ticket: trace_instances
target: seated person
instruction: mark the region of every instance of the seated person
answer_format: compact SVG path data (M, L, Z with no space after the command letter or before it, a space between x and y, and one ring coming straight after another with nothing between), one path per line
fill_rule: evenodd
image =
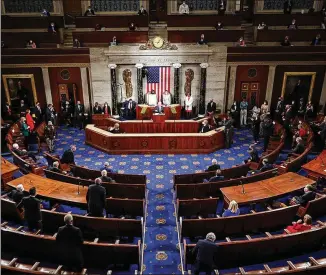
M81 47L81 43L80 42L76 37L73 42L73 48L80 48Z
M267 30L268 28L268 26L263 22L260 24L259 24L257 29L260 30Z
M300 196L296 196L291 199L290 203L291 205L298 204L299 204L304 207L309 203L307 202L314 200L316 196L316 189L311 185L306 185L304 189L304 194Z
M254 145L252 143L249 147L249 158L243 162L246 162L244 163L251 162L257 162L258 164L259 160L259 157L258 152Z
M158 102L157 100L157 96L155 90L152 90L147 96L147 104L150 106L156 106Z
M112 182L112 178L107 176L107 172L108 173L106 170L102 170L101 173L101 177L100 177L102 181L102 182L106 182L108 183Z
M129 29L130 31L134 31L138 28L136 26L132 21L129 25Z
M163 104L164 106L168 106L171 105L171 94L167 91L169 90L165 90L162 97L163 97Z
M154 112L160 114L164 113L164 109L161 102L158 102L158 105L155 107Z
M43 9L42 13L41 11L41 16L48 17L50 16L50 13L45 9Z
M206 172L213 171L217 171L215 170L220 169L220 165L218 164L216 159L213 159L211 163L213 163L204 171Z
M102 28L103 27L99 24L96 24L95 27L95 31L100 31Z
M35 49L36 47L35 41L34 43L33 40L29 40L27 43L26 48L31 48Z
M84 16L90 16L95 15L95 13L93 9L92 10L91 6L88 6L88 9L85 11Z
M224 15L225 13L226 8L226 4L224 0L221 0L218 6L218 15Z
M17 206L20 203L24 197L24 188L22 184L18 184L15 190L14 188L9 194L8 197L14 201Z
M223 26L222 22L218 22L215 28L217 29L215 30L223 30L224 26Z
M57 31L57 27L56 27L54 22L51 22L48 28L48 32L52 33L56 33Z
M53 162L52 168L51 166L48 170L50 170L50 171L62 174L67 174L67 172L60 169L59 167L59 163L60 162L57 161Z
M290 41L288 36L285 36L284 40L281 42L281 46L292 46L291 42Z
M147 11L146 10L142 5L139 11L138 10L138 15L147 15Z
M112 41L111 43L110 41L110 45L112 46L114 46L118 45L116 37L117 36L113 36Z
M210 116L214 114L216 110L216 104L213 100L212 98L207 105L206 109L206 113Z
M246 45L245 41L243 37L240 37L236 45L236 46L245 47Z
M304 214L303 223L301 219L296 222L293 222L291 226L289 226L285 229L291 233L294 233L306 231L311 229L312 227L312 219L310 215L306 214L305 216Z
M296 21L294 18L289 26L288 24L288 29L290 30L294 30L298 29L296 22Z
M102 109L97 101L96 103L95 101L95 104L93 108L93 113L96 114L102 114Z
M115 123L113 127L109 127L109 132L113 134L117 134L122 133L122 132L119 127L119 124L117 123Z
M32 159L36 162L37 162L37 159L35 155L30 152L28 152L24 149L22 150L20 149L18 144L16 143L14 143L12 147L13 147L13 150L12 151L17 155L21 157L26 157L26 156Z
M219 169L217 169L216 172L216 176L210 178L208 182L214 182L224 180L224 176L222 175L222 171ZM207 183L207 180L206 181Z
M205 133L210 131L211 130L211 126L208 124L208 120L205 119L202 123L201 127L200 125L199 133Z
M179 6L179 14L183 14L185 15L189 14L189 7L186 3L186 1L182 1L184 2Z
M201 34L200 40L196 43L199 45L206 45L207 44L207 40L206 42L204 34Z
M109 162L105 162L104 165L105 166L101 168L100 171L106 170L108 173L112 173L113 172L111 168L108 166L110 166Z
M228 209L224 211L223 215L221 216L224 217L239 216L240 214L240 208L239 210L238 205L236 201L232 200L229 205Z
M321 36L322 35L318 34L316 36L312 41L310 45L315 45L313 46L317 45L320 45L321 43Z
M102 109L102 114L109 115L111 114L111 109L107 102L105 102Z
M299 155L303 153L305 149L304 145L303 140L301 137L297 137L295 141L296 141L296 144L292 151L289 155Z
M260 172L265 172L273 169L274 168L273 164L271 164L267 161L269 160L265 158L265 160L264 158L262 162L262 166L259 171Z

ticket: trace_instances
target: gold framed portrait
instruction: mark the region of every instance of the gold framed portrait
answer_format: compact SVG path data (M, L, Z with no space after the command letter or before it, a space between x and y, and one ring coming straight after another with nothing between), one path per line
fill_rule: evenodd
M26 90L31 89L33 97L34 105L38 101L34 76L33 74L3 74L2 77L5 93L7 101L10 105L12 105L12 101L19 99L18 90L19 85L18 82L23 82L27 86Z
M304 99L306 103L311 100L315 82L316 76L316 72L285 72L283 77L282 90L281 95L284 99L284 100L296 97L297 98L304 98Z

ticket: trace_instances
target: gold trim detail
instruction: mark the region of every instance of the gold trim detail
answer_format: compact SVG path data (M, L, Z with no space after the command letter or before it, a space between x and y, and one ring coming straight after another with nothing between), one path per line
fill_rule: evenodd
M315 82L316 74L316 72L285 72L283 78L282 90L281 95L284 99L286 84L288 75L289 76L312 76L309 90L308 101L312 100L311 99L313 90Z
M6 96L8 104L11 105L11 100L9 92L8 84L7 79L14 78L20 79L25 78L27 78L31 80L31 83L33 95L34 100L35 104L38 100L37 99L37 95L35 82L34 75L32 74L5 74L1 76L3 81Z

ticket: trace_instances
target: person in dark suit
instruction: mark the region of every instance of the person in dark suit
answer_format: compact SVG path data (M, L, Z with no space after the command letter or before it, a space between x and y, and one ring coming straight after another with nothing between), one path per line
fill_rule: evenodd
M216 239L215 234L213 233L208 233L205 240L199 240L196 245L192 252L196 257L194 274L199 275L200 271L206 272L206 275L210 275L214 268L214 262L215 256L218 250L218 245L214 243Z
M77 101L77 103L75 107L75 127L79 126L80 130L84 128L84 105L82 105L80 101Z
M7 101L2 107L1 112L2 110L2 114L1 114L3 119L6 120L12 120L12 108Z
M12 151L17 155L21 157L25 157L26 156L32 159L36 162L37 162L37 158L36 157L33 153L29 152L28 151L24 149L22 150L20 149L18 144L16 143L15 142L12 146Z
M138 15L147 15L148 14L146 10L142 5L139 11L138 10Z
M101 168L100 171L106 170L108 173L112 173L114 171L108 166L110 166L109 162L105 162L104 165L105 166Z
M94 16L95 14L94 10L90 7L92 6L89 6L87 10L85 11L84 16Z
M158 102L158 105L154 108L154 112L160 114L164 113L164 109L161 102Z
M109 129L108 129L110 133L115 134L123 133L119 127L119 124L117 123L115 123L113 127L109 127Z
M29 196L22 199L21 203L17 205L17 208L22 207L24 208L24 215L25 219L27 222L29 230L33 231L35 229L41 229L42 225L41 214L41 202L36 197L36 189L37 188L33 187L29 189Z
M249 158L243 162L246 162L244 163L253 162L259 162L259 157L258 152L254 145L253 144L249 146Z
M292 10L292 6L293 6L292 0L285 0L284 3L284 14L291 14Z
M214 114L216 110L216 104L213 100L212 98L209 103L208 103L206 108L206 112L209 116Z
M271 120L270 115L266 115L266 116L263 122L262 121L262 126L264 141L263 151L265 152L267 149L269 142L270 138L273 134L274 130L274 122Z
M90 185L87 192L86 196L86 200L87 202L89 215L95 217L103 217L103 211L105 208L106 195L106 191L104 187L102 186L101 185L102 181L99 177L95 179L95 184Z
M291 42L290 41L288 36L285 36L284 40L279 44L282 46L292 46Z
M83 263L82 246L84 241L83 236L81 230L73 225L73 218L71 214L67 214L64 218L65 226L59 227L56 237L56 241L59 245L60 249L60 257L65 267L70 271L80 272L83 267Z
M222 22L218 22L215 28L217 29L215 30L223 30L224 26Z
M302 154L303 153L305 149L303 141L301 137L297 137L296 140L296 144L291 153L291 154L298 155Z
M204 171L207 172L211 171L215 171L219 169L220 169L220 165L218 163L217 165L217 160L215 159L213 159L211 163L213 163Z
M45 9L43 9L42 13L41 11L41 16L48 17L50 16L50 12Z
M282 97L279 97L278 101L276 106L274 119L279 122L283 121L282 120L282 115L284 111L284 102Z
M74 154L75 150L76 152L76 146L71 144L70 149L66 150L63 154L60 160L61 163L64 164L71 164L75 165Z
M35 107L33 111L33 113L35 116L35 124L38 125L43 121L43 112L39 102L37 102Z
M24 197L24 188L22 184L18 184L20 185L17 185L16 189L12 190L8 196L14 201L16 205L19 205Z
M298 28L297 23L296 25L296 21L294 18L289 26L288 24L288 29L291 30L297 30Z
M296 196L292 198L291 202L293 203L291 204L299 204L304 207L306 206L308 202L314 200L316 196L316 192L315 188L311 185L306 185L304 189L304 194L300 196Z
M205 133L210 131L211 130L211 126L208 124L208 120L204 120L201 126L200 125L199 133Z
M102 182L106 182L107 183L112 182L112 178L107 176L107 172L108 173L106 170L102 170L101 172L101 176L100 178Z
M57 32L57 28L54 22L51 22L48 28L48 32L51 33L56 34Z
M224 175L223 177L222 173L220 169L217 169L216 172L216 176L210 178L208 182L214 182L224 180Z
M56 173L63 174L67 174L67 172L60 169L59 166L59 162L55 161L54 163L53 161L52 167L48 168L48 170Z
M263 172L268 171L274 169L274 166L267 161L269 160L265 158L265 160L264 158L262 162L263 166L260 168L259 172Z
M321 36L322 35L318 34L316 36L312 41L310 45L317 46L315 45L320 45L321 43Z
M100 107L98 102L97 103L96 101L93 109L93 113L96 114L102 114L102 108Z

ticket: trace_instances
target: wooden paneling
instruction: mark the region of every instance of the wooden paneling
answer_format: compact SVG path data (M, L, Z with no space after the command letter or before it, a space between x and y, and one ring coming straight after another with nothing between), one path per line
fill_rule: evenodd
M63 19L64 18L60 16L40 17L42 16L33 17L27 16L29 17L19 16L6 16L2 15L1 18L1 28L4 29L35 29L48 28L51 22L54 22L58 28L63 28L64 24ZM63 1L66 2L70 2L71 0L69 1Z
M317 34L320 34L321 36L322 41L326 39L326 33L323 31L319 29L305 29L299 30L301 29L297 30L263 30L257 31L257 36L256 41L259 42L280 42L284 40L285 36L288 36L290 41L292 42L301 41L311 41L315 38Z
M1 38L4 42L7 47L12 48L25 48L28 41L32 40L36 43L37 47L42 47L42 43L44 46L49 45L55 48L57 44L60 44L60 34L58 33L55 34L46 32L2 32L1 34Z
M227 15L223 16L213 15L185 15L187 16L179 15L169 15L167 19L168 27L199 27L208 26L214 27L216 26L218 22L222 22L225 26L240 26L242 17L241 15Z
M106 32L98 31L94 31L90 32L73 32L73 38L75 39L76 38L81 42L82 46L89 46L93 45L95 46L98 44L106 44L106 46L109 46L109 43L113 41L112 40L113 36L116 36L117 41L118 45L120 43L146 43L148 40L148 32L146 31L104 31Z
M292 23L292 19L296 19L296 22L299 27L301 26L305 26L312 25L319 26L321 21L322 21L322 17L320 13L318 12L314 14L255 14L254 19L254 25L257 26L262 22L263 22L269 26L286 26Z
M133 22L136 26L141 27L147 27L148 25L148 17L146 16L141 16L135 15L129 16L125 15L127 16L100 16L76 17L75 21L76 25L76 28L95 28L96 24L100 24L104 27L111 28L119 28L123 27L128 28L129 24Z
M244 36L244 31L242 30L224 30L220 31L212 30L196 30L173 31L169 30L171 31L168 31L168 40L173 43L197 43L200 39L201 34L204 34L207 42L237 42L240 37Z
M272 102L271 106L276 106L277 100L281 95L283 81L284 73L287 72L316 72L316 76L315 83L312 96L312 102L315 108L315 111L318 106L322 90L323 83L325 74L325 66L321 65L322 66L314 65L301 65L303 66L297 65L287 65L289 66L283 65L285 66L281 65L276 67L274 82L272 98Z
M4 74L33 74L34 76L35 83L38 101L40 102L41 106L41 107L45 107L46 103L45 90L43 81L43 77L41 68L2 68L1 73ZM2 94L2 99L3 97L5 92L3 88L1 92ZM2 78L1 81L2 83Z
M52 99L54 106L58 113L59 110L60 112L60 98L59 93L58 84L76 84L77 90L77 96L76 100L80 100L82 104L84 102L81 77L80 68L74 67L56 67L54 68L49 68L49 74L51 90L52 95ZM67 69L70 73L70 77L69 80L63 80L60 75L60 73L63 69Z
M244 82L255 82L259 83L259 106L262 104L265 99L266 92L266 88L268 79L269 66L265 65L246 65L242 66L242 65L237 67L236 79L236 83L235 94L234 98L237 102L241 101L241 83ZM249 77L248 74L248 70L251 69L256 69L257 73L256 77Z
M13 48L9 49L3 49L1 50L1 54L2 56L7 55L27 55L25 56L32 55L61 55L79 55L77 56L84 55L89 55L90 51L89 52L89 48L66 48L46 49L42 49L38 48L31 51L30 49L20 48Z

